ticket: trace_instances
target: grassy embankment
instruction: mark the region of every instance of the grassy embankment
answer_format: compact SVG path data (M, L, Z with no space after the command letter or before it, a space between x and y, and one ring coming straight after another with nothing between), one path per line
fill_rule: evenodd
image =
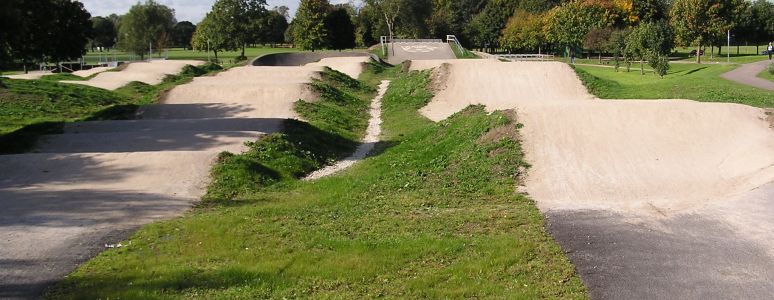
M603 99L688 99L709 102L720 102L739 103L758 107L769 108L774 107L774 98L772 92L740 84L720 78L720 74L727 72L736 67L735 65L721 65L671 64L668 74L662 79L652 74L640 75L639 71L633 68L631 72L625 72L625 67L618 72L611 68L603 68L592 66L584 66L576 65L575 69L579 76L591 93Z
M758 73L758 77L772 81L774 81L774 62L773 62L769 64L769 66L764 71L759 74Z
M186 66L180 74L168 76L162 83L153 86L138 82L133 82L115 91L110 91L87 86L59 83L58 80L70 80L79 77L68 74L60 74L45 76L39 80L24 80L0 79L0 154L19 153L27 151L32 147L39 136L45 134L61 133L64 122L91 120L131 119L139 105L154 104L164 92L177 85L187 83L194 77L219 70L218 65L206 65L202 67Z
M84 57L87 63L95 64L105 60L115 60L124 61L139 60L139 56L129 53L117 50L105 52L89 52ZM204 51L192 50L188 50L180 48L168 49L168 59L181 60L201 60L206 61L208 58L214 60L214 54ZM258 48L245 48L245 56L252 58L268 54L291 52L300 51L294 48L277 48L262 47ZM239 64L241 62L234 60L241 55L241 51L228 51L218 52L218 58L221 64L226 67ZM163 53L159 55L154 54L154 58L161 57L165 57Z
M532 201L514 191L526 166L519 143L513 139L520 126L505 113L486 114L482 107L471 107L443 122L433 123L416 112L430 100L429 72L399 73L400 68L371 65L361 79L368 88L330 72L315 88L324 96L320 102L298 104L297 111L311 123L289 122L284 132L250 144L250 150L243 155L224 154L213 170L213 182L202 204L181 218L147 225L129 239L127 247L108 250L78 269L47 296L58 299L107 298L180 299L297 298L586 298L585 289L570 263L545 230L542 217ZM321 162L344 155L356 144L351 139L364 133L367 104L375 86L381 78L395 79L383 100L384 140L376 155L335 176L308 183L297 179L319 166Z

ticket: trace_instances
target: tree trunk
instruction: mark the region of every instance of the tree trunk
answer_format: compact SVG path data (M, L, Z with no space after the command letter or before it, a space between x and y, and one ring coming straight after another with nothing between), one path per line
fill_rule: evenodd
M718 57L721 57L722 53L722 45L720 46L718 46Z
M697 47L696 58L696 62L697 64L701 64L701 43L699 43Z
M644 60L641 56L640 61L640 65L641 75L644 75Z
M218 52L217 50L213 50L215 59L215 63L218 63Z
M241 58L244 58L245 56L245 46L243 43L241 51Z
M599 64L602 64L602 61L601 56L602 52L600 50L599 55Z

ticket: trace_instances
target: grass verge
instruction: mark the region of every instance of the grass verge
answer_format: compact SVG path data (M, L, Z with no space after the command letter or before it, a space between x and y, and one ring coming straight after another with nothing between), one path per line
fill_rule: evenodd
M614 69L589 66L573 66L577 74L592 94L604 99L688 99L707 102L720 102L737 103L766 108L774 107L774 98L770 91L750 87L720 78L720 74L728 72L737 66L731 65L706 65L684 64L671 64L669 72L662 79L652 74L640 75L638 71L626 72L620 71L616 73Z
M767 66L767 69L766 69L759 74L758 73L758 77L769 80L774 82L774 63L772 63Z
M177 85L189 82L193 77L220 70L220 66L208 64L201 67L186 66L180 74L168 76L161 84L153 86L138 82L133 82L115 91L110 91L82 85L58 83L54 81L77 76L60 74L45 76L40 80L24 80L0 79L0 154L21 153L31 149L40 135L46 134L61 133L64 122L121 119L131 119L139 105L155 103L163 93Z
M385 140L378 154L337 175L313 182L298 181L298 175L340 152L337 143L328 143L325 137L359 133L365 118L357 113L354 122L339 120L332 110L298 108L311 123L291 123L284 133L252 144L250 152L239 155L227 154L213 171L214 181L206 202L180 219L146 225L127 241L128 247L108 250L78 269L48 294L48 298L63 299L103 298L144 299L333 298L585 298L585 290L570 263L545 230L542 217L532 201L514 192L521 170L526 167L520 145L515 140L492 133L515 132L519 125L504 113L487 114L482 107L469 108L446 121L434 124L416 111L430 100L429 72L398 75L383 100ZM342 88L348 83L331 84L325 77L322 82L349 97L324 99L316 104L347 111L368 103ZM368 83L397 74L401 68L371 65L362 80ZM264 174L262 179L249 178L255 173Z

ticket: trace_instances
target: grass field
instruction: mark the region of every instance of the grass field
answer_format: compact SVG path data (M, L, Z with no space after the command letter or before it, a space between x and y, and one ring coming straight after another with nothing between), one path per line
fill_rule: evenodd
M720 78L719 75L729 71L736 67L735 65L721 65L671 64L668 74L662 79L652 74L640 75L639 71L634 69L630 72L616 72L611 68L604 68L592 66L575 66L576 72L592 94L604 99L689 99L710 102L720 102L739 103L759 107L769 108L774 107L774 93L764 90L746 86Z
M290 122L284 133L250 144L251 150L242 155L224 154L213 172L213 183L203 204L181 218L145 226L129 239L127 247L108 250L78 269L48 294L50 299L133 299L374 298L503 298L527 299L544 298L586 298L586 290L566 257L545 230L542 217L532 201L514 191L521 173L526 166L519 143L513 139L519 126L509 113L488 114L480 107L472 107L437 125L416 112L430 100L429 73L400 74L400 67L371 66L361 79L368 87L356 86L335 76L326 76L317 88L328 91L321 102L300 104L299 111L310 123ZM377 154L339 175L308 183L297 179L324 160L341 155L343 151L327 141L340 138L353 145L351 137L360 133L367 117L363 112L377 82L386 77L394 80L383 101L384 139ZM352 118L341 119L341 112L353 112ZM486 134L495 128L507 135Z
M207 51L187 50L180 48L168 49L168 53L154 54L154 58L159 57L168 57L169 59L186 60L200 60L215 59L214 55L210 52L208 57ZM94 64L107 60L112 61L116 60L123 61L140 60L139 56L130 54L122 51L115 50L108 52L89 52L84 57L87 63ZM245 54L248 58L252 58L268 54L290 52L295 52L299 50L292 48L263 48L247 48ZM224 51L218 53L218 58L223 66L228 66L236 64L235 58L241 55L241 51Z
M219 70L221 68L212 64L201 67L186 66L180 75L169 76L160 84L153 86L138 82L133 82L115 91L111 91L82 85L58 83L57 80L69 80L79 77L68 74L58 74L45 76L39 80L24 80L0 79L0 154L27 152L34 144L39 135L60 132L64 122L87 120L125 119L131 118L139 105L155 103L163 92L177 85L188 82L194 77Z

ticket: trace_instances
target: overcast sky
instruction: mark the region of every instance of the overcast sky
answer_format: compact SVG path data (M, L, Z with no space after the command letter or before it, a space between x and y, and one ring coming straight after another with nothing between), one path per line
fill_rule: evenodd
M210 9L215 0L157 0L157 2L168 6L174 9L178 21L190 21L194 23L198 23ZM106 16L114 13L120 15L126 13L132 5L136 4L139 0L77 0L83 3L92 16ZM269 8L284 5L289 7L293 16L300 0L267 0ZM335 4L340 3L346 3L350 0L331 0L330 2Z

